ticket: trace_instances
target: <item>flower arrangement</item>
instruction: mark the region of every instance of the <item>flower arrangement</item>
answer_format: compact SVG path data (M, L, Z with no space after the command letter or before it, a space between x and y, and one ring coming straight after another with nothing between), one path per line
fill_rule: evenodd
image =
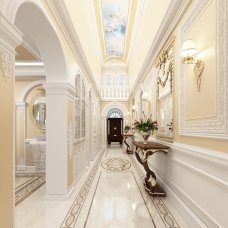
M152 132L158 130L158 128L157 121L153 121L152 119L152 115L149 116L149 119L144 113L143 111L143 118L138 121L136 120L133 125L134 125L134 129L140 133L145 132Z

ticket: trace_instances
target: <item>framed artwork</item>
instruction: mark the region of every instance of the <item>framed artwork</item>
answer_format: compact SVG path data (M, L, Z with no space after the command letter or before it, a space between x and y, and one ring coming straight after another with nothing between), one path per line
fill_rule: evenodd
M158 127L157 136L159 139L163 139L167 141L172 141L173 137L173 95L173 88L174 66L174 37L172 37L160 53L156 61L154 66L157 83L157 97L156 101L157 111L157 115Z

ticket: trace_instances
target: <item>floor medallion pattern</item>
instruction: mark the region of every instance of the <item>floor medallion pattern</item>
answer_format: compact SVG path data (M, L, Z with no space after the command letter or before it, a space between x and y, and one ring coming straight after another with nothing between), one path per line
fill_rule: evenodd
M112 159L107 159L102 162L101 164L102 168L104 168L106 170L113 172L120 172L125 171L129 169L130 169L131 165L129 161L127 159L117 158L110 158Z
M150 197L150 198L152 202L155 206L161 217L163 221L167 228L168 227L179 228L179 226L174 218L162 200L161 197ZM135 159L134 160L133 155L128 155L129 158L136 171L142 182L144 182L145 176L145 175L142 170L139 166Z
M93 168L90 172L81 189L76 197L76 198L70 209L67 214L61 226L61 228L73 228L76 222L79 215L81 209L84 203L91 186L97 173L98 168L100 167L100 163L104 154L104 152L102 152L98 158Z
M15 190L15 206L16 206L23 201L34 192L43 185L46 181L45 175L43 174L16 174L16 179L19 178L27 178L27 181L26 181L18 186Z

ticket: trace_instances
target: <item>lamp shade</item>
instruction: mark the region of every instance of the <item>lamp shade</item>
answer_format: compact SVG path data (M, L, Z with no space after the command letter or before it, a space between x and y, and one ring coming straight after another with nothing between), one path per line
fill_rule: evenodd
M182 47L180 51L180 57L190 57L195 55L198 51L194 42L192 42L194 41L190 39L185 41L184 40Z

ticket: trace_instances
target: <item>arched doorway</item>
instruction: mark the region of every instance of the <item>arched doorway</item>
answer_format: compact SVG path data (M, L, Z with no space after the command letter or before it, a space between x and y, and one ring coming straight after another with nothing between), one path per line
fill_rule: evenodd
M46 14L42 4L36 1L27 1L23 0L18 2L13 6L12 13L12 21L21 32L24 34L22 44L27 43L38 53L41 59L39 60L43 62L46 76L46 82L44 87L46 91L46 101L47 109L46 118L47 122L46 129L46 195L64 195L68 193L72 180L72 169L68 169L69 160L68 153L68 140L65 136L65 132L67 132L70 120L62 117L67 116L71 119L70 110L74 100L70 101L67 96L67 92L70 86L68 82L68 70L66 62L65 55L60 39L48 15ZM57 174L58 179L54 178ZM12 4L13 1L8 4Z
M122 134L123 132L123 114L121 110L117 108L114 108L110 109L107 115L107 142L110 146L111 143L118 143L122 144L123 138Z

